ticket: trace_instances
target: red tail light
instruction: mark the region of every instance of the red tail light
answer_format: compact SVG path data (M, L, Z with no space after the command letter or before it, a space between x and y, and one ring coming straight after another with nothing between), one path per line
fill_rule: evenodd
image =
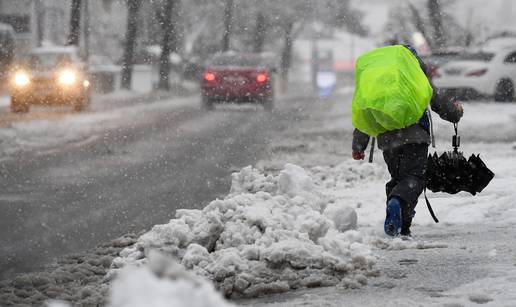
M216 75L214 73L210 72L205 72L204 76L204 80L208 81L209 82L215 81L216 77Z
M482 76L486 74L488 70L486 69L481 69L479 70L473 71L466 74L467 77L478 77Z
M268 75L264 73L261 73L257 75L256 80L257 82L262 83L268 80Z

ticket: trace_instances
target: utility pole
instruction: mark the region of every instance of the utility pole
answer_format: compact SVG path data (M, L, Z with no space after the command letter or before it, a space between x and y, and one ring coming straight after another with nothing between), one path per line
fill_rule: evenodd
M232 29L233 17L233 12L234 0L226 0L226 3L224 15L224 30L222 47L222 51L228 51L230 48L230 42Z

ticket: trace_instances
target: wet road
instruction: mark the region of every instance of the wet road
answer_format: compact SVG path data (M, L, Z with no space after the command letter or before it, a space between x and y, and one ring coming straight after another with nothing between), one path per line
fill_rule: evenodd
M98 133L94 137L41 151L22 152L0 163L0 280L18 273L32 271L62 255L81 251L129 232L139 232L156 224L167 222L178 208L202 208L208 202L229 191L231 171L255 162L266 155L266 145L272 133L282 130L301 113L302 107L310 102L309 98L291 97L278 100L276 111L271 113L252 107L221 107L212 112L200 111L197 97L190 98L191 102L174 108L164 108L145 113L130 123Z

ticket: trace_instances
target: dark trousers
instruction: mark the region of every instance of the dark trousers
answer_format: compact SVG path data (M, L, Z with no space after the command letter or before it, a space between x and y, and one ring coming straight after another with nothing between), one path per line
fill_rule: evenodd
M392 149L383 151L384 158L391 176L391 180L386 185L387 200L394 196L401 200L402 206L403 228L409 229L415 213L415 209L419 197L425 188L426 184L426 180L425 176L428 151L428 144L408 144Z

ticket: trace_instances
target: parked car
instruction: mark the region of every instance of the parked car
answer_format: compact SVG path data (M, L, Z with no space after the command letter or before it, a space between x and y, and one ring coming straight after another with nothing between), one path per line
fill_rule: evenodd
M90 105L90 83L86 76L85 65L78 55L78 50L74 47L40 47L32 50L25 61L15 69L10 81L11 103L11 111L17 113L24 113L28 112L31 105L51 106L60 105L66 105L71 106L77 111L83 111Z
M514 101L516 80L516 46L512 48L492 49L485 49L462 54L455 60L449 62L437 70L437 74L434 78L434 83L441 93L453 98L462 99L467 99L481 97L493 97L497 101Z
M422 57L422 60L427 64L428 72L429 79L433 79L437 73L438 68L453 60L457 59L464 51L457 49L448 49L446 50L438 51Z
M215 103L236 102L234 103L251 102L258 103L263 105L265 109L272 110L274 102L273 77L274 68L259 54L227 52L215 55L209 62L204 71L201 87L202 89L202 104L204 108L210 110Z

